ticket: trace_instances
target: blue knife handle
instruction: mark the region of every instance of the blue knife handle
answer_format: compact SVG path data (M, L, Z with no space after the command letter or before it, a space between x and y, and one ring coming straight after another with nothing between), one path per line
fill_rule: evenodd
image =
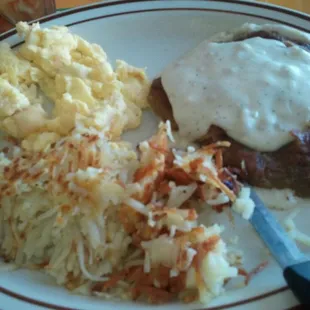
M306 261L308 262L299 263L288 267L284 270L284 278L285 278L288 285L293 292L297 299L304 305L310 305L310 261Z

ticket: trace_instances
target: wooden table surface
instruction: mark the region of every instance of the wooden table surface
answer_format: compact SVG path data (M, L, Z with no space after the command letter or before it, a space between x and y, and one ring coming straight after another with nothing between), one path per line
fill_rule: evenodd
M271 3L288 7L294 9L298 10L303 11L310 14L310 1L308 0L257 0L263 2ZM101 1L99 0L56 0L56 7L59 8L66 8L86 4L97 2Z

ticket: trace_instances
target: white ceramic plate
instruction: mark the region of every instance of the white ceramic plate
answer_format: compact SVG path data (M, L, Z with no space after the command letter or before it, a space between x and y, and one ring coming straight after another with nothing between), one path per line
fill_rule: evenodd
M214 33L238 26L245 22L264 23L280 23L292 26L310 32L310 16L278 7L253 2L237 1L166 1L106 1L102 3L74 9L43 18L40 23L44 26L67 25L73 31L89 41L100 44L108 54L112 61L121 58L134 65L148 68L149 77L152 78L159 74L165 65ZM255 277L248 287L229 289L226 295L215 300L208 309L225 309L233 307L237 309L267 309L278 310L287 309L297 304L297 302L285 285L280 268L270 257L261 242L255 234L249 224L236 218L236 228L229 228L226 233L226 240L230 240L228 236L240 235L239 246L243 248L246 254L246 267L251 268L268 259L269 264L266 270ZM0 306L1 310L24 309L85 309L89 310L117 308L122 309L130 309L145 308L145 305L130 303L114 303L94 298L72 295L63 288L55 286L51 279L38 272L19 270L12 273L0 271ZM136 141L148 137L155 129L157 120L149 113L145 118L141 128L137 131L127 134L127 138ZM4 40L14 46L21 42L13 30L0 36L0 40ZM227 222L226 214L216 215L203 214L202 220L207 222L218 221L223 223ZM188 305L172 304L159 309L190 309L204 308L200 305ZM310 233L310 229L306 219L310 217L310 212L305 208L300 224L304 231ZM278 216L283 218L286 213L278 212Z

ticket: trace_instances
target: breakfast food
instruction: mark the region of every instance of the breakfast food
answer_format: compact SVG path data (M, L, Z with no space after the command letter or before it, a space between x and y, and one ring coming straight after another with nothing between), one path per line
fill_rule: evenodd
M197 223L197 213L194 207L199 201L214 206L232 205L246 217L250 216L254 206L247 191L238 184L229 172L220 166L220 162L216 160L226 143L220 143L197 150L173 152L168 149L167 125L161 124L158 133L148 141L139 144L139 160L129 143L108 141L100 132L79 126L68 135L41 152L26 151L16 146L1 154L1 206L0 212L1 224L1 255L8 261L12 261L18 266L41 268L56 279L57 283L73 289L83 286L89 293L120 296L136 299L142 296L155 303L165 302L177 296L185 301L208 301L222 292L225 280L237 276L237 268L229 265L226 246L220 236L222 228L216 224L208 228ZM231 184L231 189L224 184Z
M22 142L25 147L38 149L43 148L49 143L54 142L60 137L69 133L74 128L76 120L83 120L85 126L90 126L104 131L113 138L119 137L123 130L136 127L140 124L141 114L141 109L147 106L146 95L149 89L149 83L143 70L131 66L122 61L118 61L114 71L105 53L98 45L89 43L78 36L70 33L66 27L56 27L41 29L38 23L30 26L26 23L18 23L17 28L18 33L25 38L25 42L19 49L16 56L4 42L0 47L0 58L1 92L3 99L0 106L1 128L13 137L25 140ZM47 113L43 105L43 99L39 92L39 88L54 104L51 116ZM46 144L42 144L44 140L49 140ZM109 124L109 128L105 127Z
M209 207L216 210L230 207L248 220L255 209L249 190L236 180L234 173L223 165L223 151L231 145L223 139L197 149L190 146L185 150L170 149L168 140L173 138L169 122L160 124L157 133L148 140L139 143L138 149L119 138L123 132L140 124L142 111L148 104L149 83L143 70L131 66L119 60L114 71L101 47L89 43L68 31L66 27L40 28L39 24L18 23L17 28L19 34L25 37L25 42L15 54L5 43L0 46L0 81L1 85L0 126L7 135L7 144L0 153L0 256L19 267L40 269L55 279L57 283L79 293L96 295L108 298L142 299L154 303L164 303L176 297L185 302L198 301L206 303L223 292L226 281L238 275L237 262L230 258L225 242L221 237L222 227L217 224L208 227L198 223L199 210ZM46 97L52 102L52 110L48 111L45 101Z
M178 129L181 135L202 144L224 139L230 141L233 145L223 154L224 164L238 169L240 177L253 185L268 188L293 189L296 194L303 197L309 197L310 153L309 127L310 113L307 93L309 84L310 68L309 35L294 29L277 25L261 25L245 24L241 28L225 33L221 33L206 41L165 69L160 78L153 82L149 98L154 111L165 120L170 119L174 129Z

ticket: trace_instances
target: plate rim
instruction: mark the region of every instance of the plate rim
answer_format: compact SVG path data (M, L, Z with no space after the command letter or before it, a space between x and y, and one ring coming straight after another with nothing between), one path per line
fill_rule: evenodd
M192 0L106 0L105 2L95 3L81 6L57 12L37 19L29 22L31 24L38 22L42 23L47 22L51 20L89 10L110 6L114 6L132 3L151 2L162 2L167 1L172 2L176 1L189 2ZM306 13L272 4L269 3L255 2L251 0L195 0L202 2L218 2L232 4L238 4L252 7L256 7L274 11L276 12L283 13L309 21L310 21L310 15ZM0 35L0 42L9 37L17 34L16 29L12 29L7 31ZM249 14L248 16L253 16ZM259 17L259 15L256 16Z
M195 8L166 8L150 9L132 10L110 14L107 14L96 17L81 20L64 25L68 27L75 25L95 20L123 15L136 14L144 12L165 11L192 11L197 10L202 11L217 12L261 18L275 22L277 22L302 30L306 32L310 32L310 30L273 18L264 16L261 15L222 9L211 9L199 7ZM192 0L106 0L105 2L95 3L69 9L45 16L28 23L32 24L36 22L44 23L52 20L82 12L105 7L112 6L124 5L132 3L151 2L157 3L160 2L192 2ZM278 13L282 13L305 20L310 22L310 15L302 12L279 6L267 3L248 1L250 0L194 0L200 2L209 2L235 4L245 6L256 7ZM267 292L234 302L227 303L218 306L203 308L199 308L202 310L219 310L226 309L247 304L283 293L289 290L288 286L283 286ZM50 309L63 310L82 310L77 308L72 308L47 302L29 297L0 286L0 293L30 304L43 307ZM0 35L0 42L18 33L15 29L12 29ZM12 45L12 48L16 47L24 42L22 39L19 43Z
M201 306L205 308L200 308L196 310L222 310L231 308L244 305L261 300L288 291L289 289L286 285L277 289L272 290L268 292L235 302L223 304L218 306L208 307L208 305L206 309L203 305ZM19 300L33 305L55 310L84 310L81 308L75 308L54 304L35 299L15 292L11 291L0 286L0 292L6 295Z

